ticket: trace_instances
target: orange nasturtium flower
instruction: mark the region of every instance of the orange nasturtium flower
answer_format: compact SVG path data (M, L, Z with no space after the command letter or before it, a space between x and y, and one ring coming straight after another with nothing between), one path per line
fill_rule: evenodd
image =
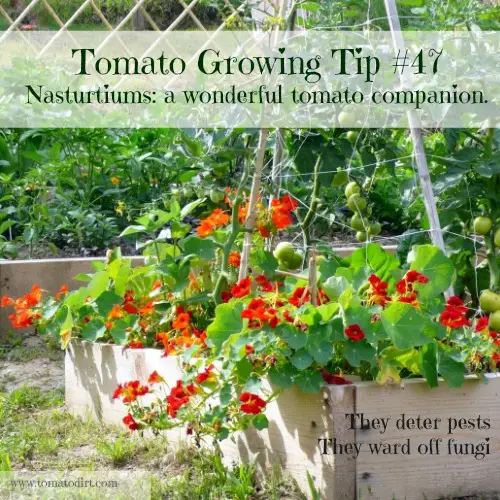
M156 383L160 383L165 382L165 380L161 375L160 376L156 370L155 369L150 375L148 379L148 383L152 385Z
M239 268L241 263L241 255L240 253L235 251L236 252L231 252L229 255L229 265L236 268Z
M197 231L198 235L202 237L207 236L217 229L226 225L230 222L230 216L220 208L216 208L208 217L200 221L200 226L198 226Z
M11 323L14 328L25 328L32 325L34 319L38 319L42 316L35 311L34 312L31 308L38 305L42 297L43 292L39 285L34 285L28 293L23 296L16 299L13 299L7 296L3 296L0 302L1 307L14 307L15 313L8 316Z
M176 319L172 323L173 329L182 331L188 329L190 326L191 313L185 311L183 307L179 306L176 311Z
M110 320L123 318L124 314L124 312L119 304L115 304L112 308L108 315L108 319Z
M63 297L65 295L69 293L69 287L66 285L62 285L61 287L55 296L56 301L60 301Z

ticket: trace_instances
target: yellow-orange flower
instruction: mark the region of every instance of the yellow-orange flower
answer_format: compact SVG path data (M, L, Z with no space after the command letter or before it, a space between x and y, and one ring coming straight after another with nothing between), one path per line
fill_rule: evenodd
M196 229L199 236L203 237L207 236L217 229L226 225L230 222L230 216L225 212L222 209L216 208L208 217L200 221L200 226Z

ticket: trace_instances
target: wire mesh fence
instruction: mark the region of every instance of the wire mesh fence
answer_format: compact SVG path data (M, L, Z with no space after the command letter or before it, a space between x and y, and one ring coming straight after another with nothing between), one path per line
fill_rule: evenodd
M65 30L107 30L111 31L122 30L149 30L160 31L177 29L210 31L227 28L253 29L267 22L268 17L276 16L279 2L274 3L256 0L138 0L31 0L1 0L0 5L0 31Z

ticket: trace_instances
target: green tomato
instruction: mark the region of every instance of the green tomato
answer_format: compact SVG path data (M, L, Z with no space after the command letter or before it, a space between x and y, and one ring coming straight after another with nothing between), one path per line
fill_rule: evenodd
M347 171L343 170L337 172L333 178L333 185L336 187L342 187L348 183L348 175Z
M486 290L481 293L480 298L480 306L483 311L487 313L493 313L500 310L500 295L490 290Z
M194 193L194 191L191 187L187 186L183 188L183 196L188 199L193 197Z
M217 203L221 202L224 198L225 196L223 192L218 190L214 188L213 187L210 191L210 198L213 203Z
M362 231L358 231L356 234L356 240L359 242L366 242L368 238L368 236L366 232Z
M494 237L494 243L496 247L500 248L500 228L496 230Z
M291 261L290 262L290 269L294 269L293 270L300 268L302 265L303 260L303 256L298 252L295 252Z
M352 143L355 143L359 136L359 132L351 130L346 135L347 140Z
M325 262L327 262L327 258L323 255L318 255L316 258L316 264L319 265Z
M273 253L274 257L279 261L283 261L288 263L292 262L295 254L295 250L293 246L290 242L280 242L275 249Z
M353 118L354 118L352 114L346 111L343 111L339 113L338 117L338 121L340 125L340 127L345 128L352 126Z
M350 221L351 228L357 231L365 231L365 223L363 219L360 215L356 213L352 217Z
M382 227L380 223L374 223L370 225L369 230L369 234L373 236L376 236L380 234L382 229Z
M366 200L358 193L355 193L349 197L347 204L348 208L353 212L357 212L362 211L366 208L367 204Z
M498 333L500 333L500 310L497 310L497 311L491 314L489 318L489 328L494 331Z
M358 184L356 182L352 181L353 182L348 183L345 189L345 194L346 198L348 198L354 194L359 193L360 193L360 188Z
M278 270L285 271L290 271L290 266L288 262L286 261L278 261Z
M481 235L485 235L491 230L492 226L492 221L489 217L480 216L475 219L473 223L473 228L475 233Z

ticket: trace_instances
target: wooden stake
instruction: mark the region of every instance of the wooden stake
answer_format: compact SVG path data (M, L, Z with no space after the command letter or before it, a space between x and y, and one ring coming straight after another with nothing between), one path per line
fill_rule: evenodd
M255 168L250 196L246 225L247 230L254 229L256 214L256 208L261 182L261 178L264 160L266 143L269 133L269 129L260 129L259 143L256 157ZM250 231L245 234L239 273L239 281L247 275L249 258L252 244L252 235ZM280 0L279 18L285 18L288 0ZM279 42L280 25L278 25L275 30L273 40L275 45ZM275 157L273 160L273 172L275 163L281 164L281 153L277 158L275 150ZM279 175L279 171L275 170L275 175Z
M422 133L420 120L414 111L410 109L407 113L410 130L414 148L415 160L420 180L424 202L429 221L432 243L446 253L442 230L438 214L430 178L426 156L422 138ZM395 0L384 0L390 28L393 42L395 50L404 54L406 51L404 39L401 29L397 8ZM403 72L400 77L401 82L404 88L407 88L405 75ZM452 287L447 292L448 295L453 294Z
M254 228L256 219L256 209L261 182L261 177L263 168L266 144L268 135L268 129L261 129L260 131L258 147L255 162L255 168L252 183L246 221L245 225L248 232L245 233L240 265L239 272L239 280L243 279L247 275L250 252L252 244L252 234L251 230Z
M318 292L317 287L317 278L316 255L316 251L313 247L310 251L309 268L309 288L311 300L311 305L312 303L315 307L317 303Z

